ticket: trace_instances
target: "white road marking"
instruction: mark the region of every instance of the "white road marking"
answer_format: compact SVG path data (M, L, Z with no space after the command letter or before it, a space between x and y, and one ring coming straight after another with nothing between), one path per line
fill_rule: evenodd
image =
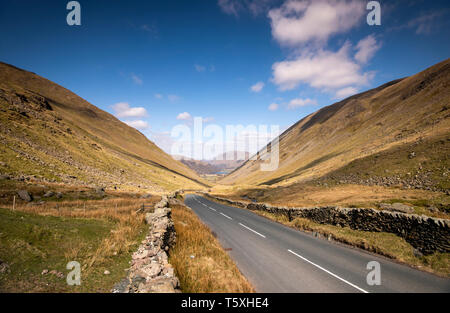
M223 213L220 212L220 214L229 219L232 220L232 218L228 216Z
M262 233L260 233L241 223L239 223L239 225L247 229L260 236L264 238L266 238L266 236L261 234Z
M290 253L313 265L318 268L334 277L342 281L360 291L364 293L369 293L369 292L351 283L335 274L329 271L318 265L303 257L296 253L291 250L288 250Z
M208 205L205 204L195 198L194 198L197 202L201 204L205 207L213 211L217 212L217 210L213 208L208 206ZM226 216L226 217L231 219L230 217Z

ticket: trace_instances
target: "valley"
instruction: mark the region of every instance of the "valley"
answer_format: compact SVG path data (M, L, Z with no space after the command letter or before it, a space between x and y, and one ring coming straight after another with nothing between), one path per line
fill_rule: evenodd
M257 281L242 252L247 250L239 245L235 246L238 229L217 224L216 217L224 222L237 219L245 230L265 239L267 232L277 237L277 222L299 233L312 233L316 238L325 237L360 250L358 258L365 259L368 251L404 264L395 266L383 259L384 266L399 268L413 278L416 290L439 291L446 288L446 280L437 279L439 288L434 289L432 276L425 276L429 283L422 285L420 269L447 278L450 272L448 251L424 255L407 241L392 233L364 231L343 226L315 222L306 218L287 219L273 213L258 211L259 219L230 207L218 206L197 194L223 198L247 204L288 207L292 209L338 207L423 216L448 223L450 212L449 178L450 132L449 103L450 61L446 60L414 76L395 81L324 108L299 121L280 136L280 164L274 172L259 171L264 152L259 153L257 160L246 158L228 160L222 156L208 161L169 156L141 133L61 87L37 75L6 64L0 64L0 203L2 219L0 259L0 290L10 292L108 292L128 273L130 257L137 265L135 250L147 231L145 220L159 210L173 210L173 228L180 236L180 241L169 252L170 267L163 270L176 273L182 285L173 287L189 292L231 292L274 291L263 277ZM64 284L65 264L74 258L82 263L85 284L72 290ZM299 289L290 280L280 281L280 290L297 292L318 291L329 292L340 288L337 281L329 282L330 290L319 284ZM353 277L361 285L361 277L353 276L342 267L326 264L343 275ZM383 291L406 291L406 285L400 283ZM186 267L185 258L191 259L191 268ZM335 242L325 248L334 250ZM310 251L310 259L319 252ZM292 258L290 267L298 267ZM14 284L18 276L23 283ZM252 252L257 257L261 249ZM416 268L408 271L406 265Z

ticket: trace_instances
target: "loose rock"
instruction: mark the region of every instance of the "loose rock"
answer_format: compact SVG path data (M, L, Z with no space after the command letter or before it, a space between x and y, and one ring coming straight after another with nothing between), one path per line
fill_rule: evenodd
M25 190L21 190L17 192L19 193L18 194L21 199L25 201L30 202L32 201L32 196L28 193L29 192Z
M56 194L52 191L49 191L45 193L43 197L45 198L49 198L54 196Z

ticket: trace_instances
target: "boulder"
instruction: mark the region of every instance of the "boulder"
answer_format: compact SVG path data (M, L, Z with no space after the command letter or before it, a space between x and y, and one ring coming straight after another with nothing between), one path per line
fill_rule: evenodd
M395 203L391 204L381 203L380 206L381 209L384 210L393 212L397 212L410 214L414 213L414 209L410 206L400 203Z
M25 190L21 190L19 191L18 192L18 196L23 200L27 202L31 202L32 200L32 196L28 193L29 192Z
M162 266L160 264L156 263L150 263L141 268L137 273L144 277L148 280L155 277L160 274L162 270Z
M10 176L6 175L0 175L0 180L10 180Z
M105 193L105 189L103 187L99 187L95 189L95 193L97 193L99 195L103 196Z
M10 271L10 266L5 262L1 260L0 261L0 273L9 273Z
M45 198L49 198L54 196L56 194L52 191L49 191L45 193L43 197Z
M139 292L146 293L173 293L175 288L178 288L179 283L177 279L175 278L162 278L144 285L141 291Z

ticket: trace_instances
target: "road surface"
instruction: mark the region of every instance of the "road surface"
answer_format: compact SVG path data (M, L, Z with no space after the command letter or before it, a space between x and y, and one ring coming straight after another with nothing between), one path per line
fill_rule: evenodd
M230 255L240 270L254 286L257 292L294 293L316 292L321 293L364 293L381 292L385 293L398 292L450 292L450 279L441 278L391 261L385 258L357 249L316 237L304 232L298 231L267 219L247 210L224 205L211 201L201 196L186 194L185 204L191 208L216 234L223 247L229 250ZM373 268L367 269L368 262L377 261L380 265L381 285L368 285L367 278L369 272L373 272Z

